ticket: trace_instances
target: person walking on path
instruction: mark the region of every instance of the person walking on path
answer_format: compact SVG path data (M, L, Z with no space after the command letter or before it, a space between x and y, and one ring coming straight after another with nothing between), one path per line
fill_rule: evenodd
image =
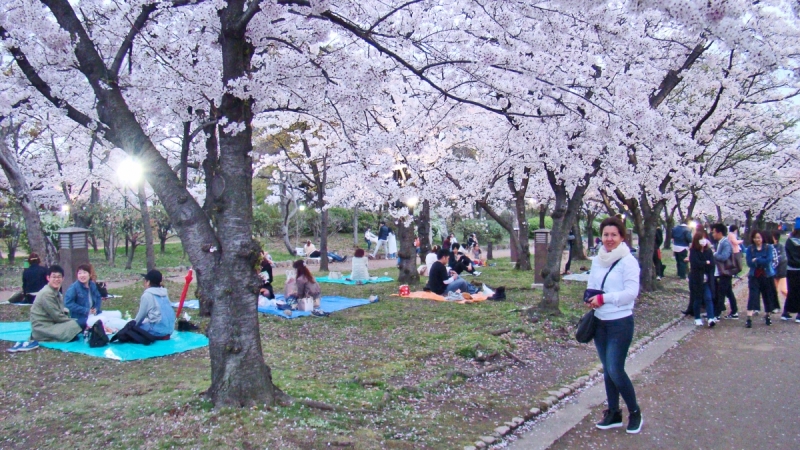
M384 247L386 253L385 255L387 260L389 257L388 238L390 229L386 225L385 221L381 221L378 236L378 240L374 251L372 254L372 258L376 257L381 248Z
M630 249L624 242L626 227L619 218L609 217L601 222L600 229L603 244L592 264L587 288L596 289L603 287L604 292L587 300L588 306L595 309L596 331L594 339L599 358L603 366L603 374L608 406L601 421L595 425L600 429L609 429L623 426L619 402L620 394L626 403L629 413L629 421L626 431L632 434L640 433L643 423L642 415L631 380L625 371L625 362L634 331L633 307L639 292L639 283L640 269L637 259L631 254Z
M763 300L765 312L765 322L767 326L771 325L770 314L774 308L770 291L774 286L773 278L775 273L772 265L773 255L771 246L767 242L761 230L752 230L750 237L751 244L746 248L746 262L750 269L748 275L748 288L749 294L748 299L746 328L752 328L752 317L756 311L760 311L759 297Z
M773 256L775 259L773 262L773 267L775 270L773 298L773 304L777 309L780 305L780 298L784 297L784 305L787 292L787 280L786 280L788 264L784 246L780 241L782 231L776 230L771 231L771 241L773 249ZM775 310L773 312L777 313L779 311Z
M655 240L655 246L653 254L653 261L656 272L657 280L661 280L664 276L664 272L666 267L662 261L661 254L661 247L664 241L663 234L661 227L660 226L656 229Z
M789 320L790 318L789 314L796 313L795 321L800 324L800 217L795 219L794 230L788 239L784 248L787 259L787 269L786 273L787 289L786 299L784 305L782 319Z
M716 317L713 304L712 297L706 293L715 267L713 263L714 259L713 252L703 230L697 230L694 235L689 251L690 268L689 275L689 288L695 322L695 325L702 326L701 309L705 306L708 322L708 327L713 328L716 324Z
M724 318L729 319L737 319L739 318L737 301L732 286L732 274L720 269L722 264L734 257L732 245L726 236L727 228L722 224L715 224L712 228L712 234L718 242L714 257L716 264L716 293L715 312L719 306L718 315L724 310L726 297L730 304L731 312Z
M687 275L687 264L688 250L692 240L692 232L688 225L690 221L687 217L686 223L677 226L672 230L673 246L673 253L676 260L677 270L677 276L681 279L686 279Z

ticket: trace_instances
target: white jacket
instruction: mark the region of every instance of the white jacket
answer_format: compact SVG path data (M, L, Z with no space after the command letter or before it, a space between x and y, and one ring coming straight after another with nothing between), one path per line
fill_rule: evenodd
M595 311L595 317L601 320L615 320L632 315L635 300L639 292L639 284L640 268L637 259L629 253L619 261L608 276L603 287L603 296L604 304ZM591 289L600 289L604 277L610 268L602 266L593 260L587 287Z

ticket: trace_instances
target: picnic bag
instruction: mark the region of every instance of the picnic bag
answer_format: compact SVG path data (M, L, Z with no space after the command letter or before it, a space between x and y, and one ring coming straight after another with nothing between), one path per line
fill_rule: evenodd
M314 308L314 299L311 297L305 297L307 298L302 298L297 300L297 308L295 308L299 311L312 311Z
M328 276L328 279L333 280L338 280L342 279L342 273L337 271L331 271Z
M595 316L595 310L593 309L583 315L577 325L575 338L580 343L589 343L594 337L596 331L597 323ZM601 289L586 289L584 293L584 302L588 303L590 298L604 293L603 289L606 279L615 266L619 263L620 259L613 263L605 275L601 284Z
M105 346L109 344L109 339L105 331L104 326L102 320L97 320L90 329L89 334L89 346L92 348L96 348Z
M131 320L109 340L110 342L131 343L149 345L156 340L154 336L139 327L136 323L136 321Z

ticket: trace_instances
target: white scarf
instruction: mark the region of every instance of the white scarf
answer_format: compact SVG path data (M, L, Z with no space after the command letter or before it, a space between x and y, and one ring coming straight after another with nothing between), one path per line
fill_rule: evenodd
M631 254L630 250L626 243L622 242L619 246L610 252L606 251L605 247L601 245L597 256L595 260L599 265L601 267L610 267L615 262Z

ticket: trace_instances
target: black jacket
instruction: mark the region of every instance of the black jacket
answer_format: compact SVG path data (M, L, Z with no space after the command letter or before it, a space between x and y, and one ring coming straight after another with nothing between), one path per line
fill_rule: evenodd
M796 238L790 237L786 242L784 247L786 255L788 267L794 269L800 269L800 238Z
M390 230L387 225L384 225L379 228L378 239L379 240L387 240Z
M446 286L443 282L449 278L449 272L446 266L438 261L437 261L432 264L429 274L428 282L425 287L426 290L429 290L441 296L445 292Z
M48 282L46 278L47 269L36 263L34 263L24 270L22 276L22 282L23 292L26 294L37 294Z

